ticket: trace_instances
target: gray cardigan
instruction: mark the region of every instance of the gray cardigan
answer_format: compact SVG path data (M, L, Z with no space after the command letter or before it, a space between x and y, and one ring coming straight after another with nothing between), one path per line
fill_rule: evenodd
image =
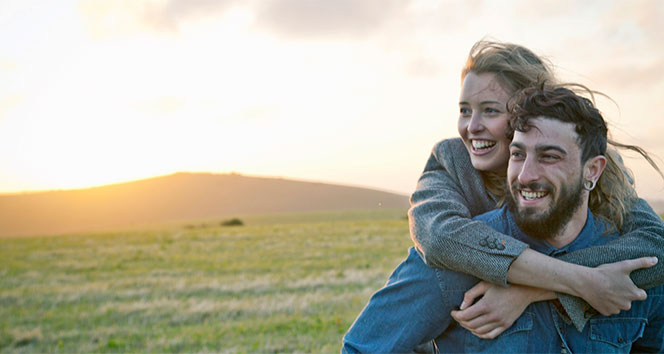
M441 141L435 145L411 199L409 215L411 237L428 265L462 272L493 283L507 286L507 269L528 245L520 241L497 232L482 222L470 220L474 216L496 208L497 199L486 190L479 172L473 168L467 151L460 138L455 138ZM619 238L605 245L572 252L557 258L572 263L592 267L607 263L647 256L657 256L660 261L655 267L632 272L631 278L638 287L646 289L664 283L664 221L640 198L635 204ZM590 317L597 313L583 299L564 294L558 294L558 298L577 328L581 331Z

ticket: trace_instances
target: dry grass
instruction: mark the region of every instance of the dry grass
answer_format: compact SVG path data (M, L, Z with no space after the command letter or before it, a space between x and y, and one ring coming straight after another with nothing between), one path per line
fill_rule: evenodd
M339 352L341 337L373 292L383 284L390 272L406 254L411 243L406 221L400 216L389 219L383 214L373 219L365 212L356 220L337 220L338 214L326 222L317 219L313 222L247 226L235 228L177 229L170 230L52 237L3 239L0 252L0 352Z

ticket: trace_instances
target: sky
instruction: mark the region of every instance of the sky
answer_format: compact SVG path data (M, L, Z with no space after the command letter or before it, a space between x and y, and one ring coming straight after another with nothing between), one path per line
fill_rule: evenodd
M474 42L484 38L521 44L552 61L560 79L582 83L613 98L597 101L617 140L646 148L664 168L664 121L657 105L664 97L664 1L558 0L553 1L315 0L102 0L74 1L0 0L0 193L77 188L127 181L182 171L236 173L345 184L410 194L436 141L457 136L460 71ZM664 180L635 155L625 154L625 162L635 175L637 191L644 198L664 199Z

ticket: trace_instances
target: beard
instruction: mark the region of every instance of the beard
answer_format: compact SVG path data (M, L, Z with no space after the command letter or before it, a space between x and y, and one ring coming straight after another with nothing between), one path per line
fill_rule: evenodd
M569 184L561 186L559 195L557 199L552 201L548 209L543 212L539 212L532 208L526 207L518 208L517 201L519 197L519 189L524 188L528 188L534 191L547 191L549 196L553 196L553 188L550 184L532 183L527 185L523 185L516 181L510 187L506 187L506 199L507 206L514 216L516 224L529 236L539 239L545 239L553 237L559 234L571 219L574 214L582 204L583 198L583 180L581 176L576 184Z

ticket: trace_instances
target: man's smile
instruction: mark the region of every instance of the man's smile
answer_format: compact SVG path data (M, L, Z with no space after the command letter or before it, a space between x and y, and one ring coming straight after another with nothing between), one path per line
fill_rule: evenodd
M544 197L549 194L547 193L549 192L542 191L534 192L521 190L520 192L522 197L527 200L530 201L543 198Z

